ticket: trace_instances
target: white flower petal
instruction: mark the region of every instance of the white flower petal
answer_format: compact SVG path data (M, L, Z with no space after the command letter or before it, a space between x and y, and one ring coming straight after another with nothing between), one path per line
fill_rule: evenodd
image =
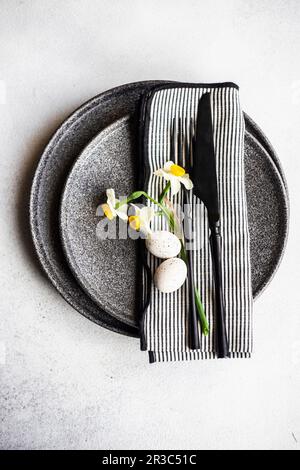
M169 161L164 164L164 168L163 169L167 172L169 172L172 166L173 164L174 166L174 162L173 161Z
M138 206L132 203L129 205L134 208L135 212L135 215L139 215L139 214L141 210Z
M159 169L153 172L154 175L159 177L163 177L167 179L168 175L169 174L162 169Z
M180 182L178 177L173 177L175 176L171 177L170 176L171 190L171 195L173 196L177 194L180 190Z
M107 203L112 213L113 217L116 217L117 215L117 213L114 207L108 199L107 202Z
M159 169L154 172L154 175L162 177L171 183L171 196L172 196L176 195L179 191L180 189L180 185L183 184L186 189L189 190L193 188L193 184L191 180L190 179L188 174L184 174L183 176L178 176L174 175L171 171L172 165L175 165L173 161L167 161L164 165L164 167Z
M152 233L150 226L150 223L149 223L144 220L142 223L141 221L140 230L143 234L148 235Z
M140 210L140 211L139 215L140 219L144 221L144 220L149 223L154 217L154 210L152 207L146 206Z
M116 214L118 215L120 219L125 220L125 221L128 220L127 212L128 210L128 205L126 204L122 204L119 208L115 210Z
M107 203L114 208L116 203L115 193L114 189L111 188L106 190L107 199Z
M154 209L149 206L145 206L139 210L139 214L138 214L140 221L140 231L144 233L145 235L149 235L151 232L150 224L155 215Z
M188 174L183 175L185 176L179 177L178 176L179 181L184 185L187 190L191 190L193 187L193 183L190 178Z
M172 175L170 173L164 172L164 176L165 180L170 181L172 177Z

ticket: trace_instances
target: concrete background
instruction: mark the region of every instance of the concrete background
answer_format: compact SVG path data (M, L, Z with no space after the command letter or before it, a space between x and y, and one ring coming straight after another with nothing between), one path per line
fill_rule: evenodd
M157 1L23 0L0 0L0 208L1 212L0 253L1 266L0 301L1 449L76 449L80 448L119 449L300 449L300 341L299 234L300 60L300 4L298 0ZM289 242L284 260L272 283L255 305L255 355L250 361L213 361L149 366L136 340L114 334L99 327L79 315L62 299L38 269L31 247L27 223L27 198L33 169L44 145L60 122L77 106L99 92L123 83L146 79L167 79L202 82L232 80L240 84L243 107L265 131L280 156L289 184L291 203L291 221Z

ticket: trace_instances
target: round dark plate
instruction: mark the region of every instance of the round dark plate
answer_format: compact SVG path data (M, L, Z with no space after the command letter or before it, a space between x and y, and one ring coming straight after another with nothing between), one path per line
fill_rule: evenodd
M96 237L96 226L99 219L95 215L97 206L107 187L117 188L118 194L125 195L136 189L134 171L137 154L135 142L136 130L133 119L129 116L119 120L99 133L84 150L75 163L68 177L63 194L61 208L61 226L62 240L68 261L75 276L86 293L103 309L120 320L134 326L137 322L135 309L137 280L135 242L129 238L125 240L112 239L100 240ZM247 135L245 143L245 157L246 187L248 198L248 209L251 240L252 283L254 297L258 294L268 282L279 254L283 246L286 208L285 203L285 190L277 168L263 148L251 135Z
M65 299L77 310L88 318L109 329L120 333L137 336L137 329L130 313L126 312L121 321L113 316L114 312L107 313L104 308L99 307L79 285L68 266L62 249L59 231L59 207L61 194L68 174L75 160L90 141L103 129L124 115L131 114L131 125L135 130L135 119L142 94L152 86L159 83L151 81L128 84L103 93L89 101L76 111L64 122L51 139L44 152L39 163L32 186L30 209L31 228L34 242L39 259L50 280ZM252 156L254 166L258 171L255 177L260 179L259 168L259 159L264 158L264 175L269 174L269 184L265 184L265 188L269 188L269 198L262 200L260 194L256 193L258 201L251 190L248 196L249 205L254 198L256 210L249 210L251 235L253 279L253 292L256 297L268 283L277 267L281 257L286 238L288 218L287 211L288 202L283 182L284 178L274 163L277 159L274 152L270 155L270 148L267 153L262 146L257 137L261 132L257 130L251 134L246 132L246 154ZM281 228L278 235L272 238L269 235L263 244L261 238L264 234L260 229L257 238L255 235L262 222L262 216L265 223ZM265 252L268 260L265 267L261 262L260 257L256 252L259 246L272 247ZM276 224L274 220L274 214L270 208L270 201L275 193L277 194L276 201ZM246 131L251 124L246 115ZM136 129L132 134L133 148ZM251 176L252 188L257 189ZM99 196L101 191L102 184L99 180ZM260 215L253 225L255 214ZM247 177L247 186L249 186L249 177ZM275 233L275 229L267 235Z

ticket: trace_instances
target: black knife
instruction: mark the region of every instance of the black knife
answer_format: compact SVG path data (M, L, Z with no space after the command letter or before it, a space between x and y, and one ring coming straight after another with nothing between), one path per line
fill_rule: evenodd
M225 313L222 286L221 246L220 219L218 193L218 188L216 172L216 162L214 145L210 93L205 93L200 99L198 105L196 128L196 133L194 142L193 163L191 174L194 185L193 192L206 206L210 230L210 239L211 253L214 273L216 304L216 342L217 356L222 359L229 356L228 344L225 321Z

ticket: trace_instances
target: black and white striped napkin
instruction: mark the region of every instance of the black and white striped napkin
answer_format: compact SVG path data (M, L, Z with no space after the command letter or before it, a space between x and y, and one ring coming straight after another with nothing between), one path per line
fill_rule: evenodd
M252 298L249 239L244 173L244 119L240 104L238 87L231 83L209 85L190 85L174 84L161 86L151 92L144 107L144 163L147 169L147 180L144 188L156 199L167 182L153 175L153 171L163 167L165 162L172 159L170 144L173 119L196 120L198 101L203 93L211 93L211 103L219 194L222 248L223 289L230 357L235 358L249 358L252 350ZM214 335L215 304L213 274L209 242L209 230L206 210L201 202L193 195L193 217L196 234L195 241L195 248L192 252L195 284L199 289L202 301L210 326L210 334L206 337L202 335L199 326L200 349L195 351L190 350L188 344L188 283L174 293L166 294L159 292L153 284L148 292L146 280L144 284L144 298L149 297L149 302L144 314L141 328L142 348L149 352L150 362L215 358ZM147 262L152 274L162 261L147 253ZM155 217L153 230L167 229L167 222L161 217ZM181 205L183 194L179 193L174 202Z

